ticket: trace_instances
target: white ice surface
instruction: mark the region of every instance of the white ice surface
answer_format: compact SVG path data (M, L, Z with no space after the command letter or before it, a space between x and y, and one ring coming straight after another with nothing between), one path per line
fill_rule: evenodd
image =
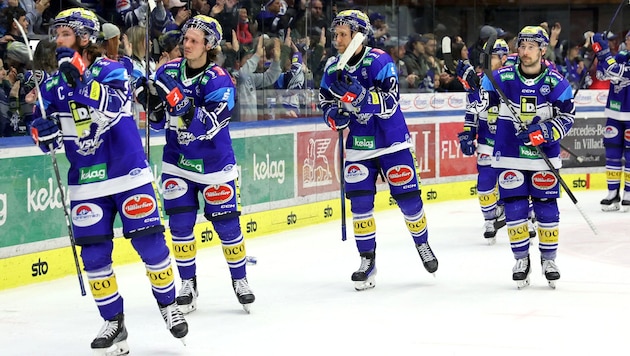
M630 213L602 213L598 203L605 192L578 192L580 204L600 230L595 237L567 196L560 200L561 217L560 246L557 262L562 274L555 290L550 289L541 273L536 239L530 250L533 264L531 286L519 291L511 278L513 260L505 228L499 232L496 246L486 246L481 230L483 222L475 199L426 205L430 235L429 241L440 263L435 277L424 270L398 209L376 213L377 231L377 266L376 289L355 292L349 275L359 266L359 258L353 241L340 242L340 221L247 240L248 254L258 257L258 265L248 267L248 277L257 297L250 315L244 312L234 296L221 250L217 247L201 250L198 255L199 298L197 311L187 317L190 329L186 346L170 336L160 316L141 263L116 267L119 289L125 299L125 309L131 355L211 355L228 356L251 355L485 355L628 355L627 339L630 328L630 234L628 230ZM0 292L0 355L91 355L89 344L103 324L91 296L80 297L76 275L59 280Z

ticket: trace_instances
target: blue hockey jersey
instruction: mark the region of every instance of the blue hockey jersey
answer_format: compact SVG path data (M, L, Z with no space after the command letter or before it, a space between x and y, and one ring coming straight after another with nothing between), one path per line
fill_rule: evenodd
M541 74L532 79L523 77L516 66L510 66L501 68L493 72L494 79L507 98L508 103L502 103L500 97L488 77L484 76L481 83L481 102L468 108L484 109L500 103L497 124L492 166L498 168L509 168L536 171L537 170L548 170L548 166L538 153L535 147L525 145L516 137L517 133L524 129L529 125L541 122L550 122L559 136L552 142L546 143L541 146L542 150L549 158L555 168L560 168L562 164L560 157L560 139L566 135L573 125L575 113L573 95L571 87L567 80L556 71L545 67ZM516 119L506 104L518 115Z
M615 57L615 61L607 63L602 61L598 62L598 70L604 74L603 79L610 79L610 86L605 111L605 115L610 118L621 121L630 121L630 90L625 90L630 84L630 52L626 51L620 51Z
M88 69L94 79L84 87L70 88L61 74L57 71L41 86L43 103L47 116L58 120L62 134L66 155L70 164L68 175L69 196L74 200L83 200L106 196L126 191L152 182L154 178L145 156L140 136L131 112L131 98L128 73L120 63L100 56ZM36 109L35 116L41 116L40 110Z
M368 99L365 105L357 110L346 104L347 110L352 112L346 144L346 160L355 161L369 159L412 147L411 138L402 112L399 106L399 86L396 65L387 53L379 49L365 47L361 59L357 63L342 69L344 75L348 75L358 80L369 92ZM337 67L338 57L331 57L327 62L320 88L320 104L324 113L331 107L341 105L329 91L330 85L337 80Z
M228 126L235 104L235 88L230 75L221 67L213 63L202 72L189 79L186 74L186 60L181 57L165 64L158 69L155 77L159 78L163 72L176 79L182 86L183 94L191 100L195 109L195 114L189 129L185 126L181 117L167 114L164 124L166 131L166 144L164 148L162 172L189 179L202 184L220 184L236 179L238 175L235 158ZM194 130L202 126L202 132Z

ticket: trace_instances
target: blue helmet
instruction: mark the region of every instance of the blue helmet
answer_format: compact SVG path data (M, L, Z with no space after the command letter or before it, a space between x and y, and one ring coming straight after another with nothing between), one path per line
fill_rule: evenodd
M185 23L182 29L182 38L186 33L190 29L196 29L201 30L204 34L205 38L212 49L218 46L222 40L222 27L219 22L215 19L209 16L203 15L197 15Z
M90 10L82 8L71 8L60 12L55 18L52 25L49 28L49 34L52 42L54 42L56 38L56 30L60 27L69 27L74 31L76 36L81 37L87 36L92 43L96 43L98 37L100 32L100 24L96 15Z
M517 37L517 44L519 47L522 41L533 41L538 43L540 48L546 48L549 43L549 36L546 30L539 26L525 26L519 33Z
M334 31L335 27L342 25L349 25L351 32L358 32L363 33L366 37L372 33L372 29L369 18L366 14L358 10L345 10L340 12L339 12L332 22L331 26L331 30Z

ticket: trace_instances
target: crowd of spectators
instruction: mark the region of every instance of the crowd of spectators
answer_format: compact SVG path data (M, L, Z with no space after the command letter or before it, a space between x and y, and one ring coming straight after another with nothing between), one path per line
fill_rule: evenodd
M101 16L103 54L126 65L133 81L151 74L162 64L181 55L179 44L180 28L192 16L203 14L216 18L223 27L222 55L217 60L232 76L237 88L237 109L232 121L253 121L283 118L313 117L319 115L316 95L327 59L336 54L330 31L330 19L339 11L349 8L360 8L350 1L294 0L155 0L155 7L147 18L149 3L145 0L117 0L115 9L110 1L89 0L81 2ZM0 83L0 136L27 135L33 106L26 98L44 72L55 71L54 51L55 45L48 40L48 27L55 13L49 14L50 0L1 0L0 5ZM385 51L397 62L401 93L455 92L465 90L457 78L445 68L440 38L432 33L399 34L395 24L382 13L367 9L374 31L368 39L368 45ZM607 82L599 81L588 59L587 42L560 39L562 25L542 23L550 35L550 47L546 54L547 64L554 67L569 79L574 88L607 88ZM479 37L475 42L467 44L458 36L452 36L453 60L468 60L481 71L479 56L492 29L513 47L516 28L509 31L485 25L479 29ZM619 35L610 33L609 38L612 52L626 48ZM34 61L29 61L28 45L42 54ZM14 19L26 29L28 40L24 40ZM137 104L138 118L143 109ZM590 68L585 80L579 81Z

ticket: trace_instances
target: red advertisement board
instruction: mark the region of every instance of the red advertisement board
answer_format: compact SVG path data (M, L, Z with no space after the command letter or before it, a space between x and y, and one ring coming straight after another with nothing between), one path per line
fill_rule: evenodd
M437 178L436 165L436 152L435 148L436 136L436 129L435 131L436 124L420 124L416 125L409 125L409 129L412 139L415 144L416 156L418 163L421 179Z
M438 151L440 166L440 177L456 176L476 173L476 156L465 156L461 151L459 141L457 135L462 129L464 125L460 122L452 122L448 123L439 123L440 130Z
M296 167L297 175L298 195L303 196L339 190L339 165L338 134L330 130L324 131L297 132L297 158Z

